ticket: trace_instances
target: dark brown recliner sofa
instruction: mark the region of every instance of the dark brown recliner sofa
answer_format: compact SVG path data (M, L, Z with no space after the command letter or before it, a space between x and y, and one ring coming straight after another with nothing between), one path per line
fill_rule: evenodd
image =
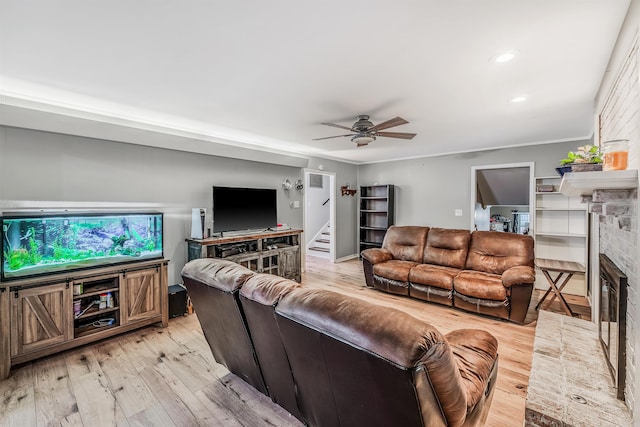
M225 316L240 312L253 347L226 348L227 353L241 352L251 356L240 358L253 367L252 358L256 361L266 385L266 394L308 426L479 426L484 424L490 407L496 380L498 363L497 340L487 332L480 330L457 330L444 335L430 325L393 308L380 306L330 291L308 288L273 275L253 273L241 266L219 259L193 260L186 264L182 274L206 337L217 337L226 326ZM217 292L200 292L192 295L190 290L204 287L232 289L240 282L237 298L225 298L224 302L234 306L230 309L213 309L211 299L219 297ZM215 356L219 344L209 339ZM234 328L234 333L244 335L242 328Z
M366 284L379 290L455 307L468 311L484 314L524 324L530 302L535 278L534 267L534 242L532 236L490 231L475 231L416 226L391 226L386 234L381 248L367 249L361 252Z

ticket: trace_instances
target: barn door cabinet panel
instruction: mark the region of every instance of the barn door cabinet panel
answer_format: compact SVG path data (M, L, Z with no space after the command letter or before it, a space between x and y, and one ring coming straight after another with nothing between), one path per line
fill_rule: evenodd
M24 289L14 290L11 299L11 357L69 341L73 338L72 317L72 308L68 282Z
M123 323L125 324L150 318L156 316L160 316L162 312L160 301L160 281L159 272L156 268L148 269L124 273L122 279L124 283L123 306Z
M11 366L26 362L121 333L155 323L168 324L168 299L167 260L154 260L73 272L73 277L63 273L35 278L0 283L0 381L8 377Z

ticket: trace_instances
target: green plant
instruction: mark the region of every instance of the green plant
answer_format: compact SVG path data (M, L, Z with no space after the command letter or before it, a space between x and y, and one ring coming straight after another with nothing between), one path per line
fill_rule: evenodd
M576 151L570 151L565 159L562 159L560 162L563 166L568 164L575 163L602 163L602 155L598 146L590 145L579 146Z
M12 270L18 270L26 265L29 265L30 258L29 253L24 249L20 248L18 249L10 250L10 253L5 253L5 257L8 261L9 269Z

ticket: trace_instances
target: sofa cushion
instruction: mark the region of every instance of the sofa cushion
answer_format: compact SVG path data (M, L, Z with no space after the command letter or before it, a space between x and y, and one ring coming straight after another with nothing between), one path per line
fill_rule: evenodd
M510 267L517 266L525 266L534 267L534 242L531 236L518 234L492 231L476 231L472 233L470 246L465 269L497 274L501 274Z
M455 356L466 394L468 412L470 412L481 399L487 388L494 364L496 363L498 356L498 343L494 336L483 330L467 330L463 329L453 331L445 335L445 337L449 344Z
M507 299L508 295L508 288L503 286L501 276L496 274L486 273L478 271L463 270L454 278L454 286L455 292L468 296L480 299L484 299L498 301L503 301Z
M412 268L419 264L417 262L397 260L395 259L373 265L373 270L374 276L380 276L384 278L402 282L409 282L409 274Z
M276 308L278 323L294 376L298 383L298 390L303 411L308 414L309 425L463 425L467 412L466 391L463 385L459 366L447 341L434 327L394 308L379 306L330 291L300 288L284 296ZM430 408L434 410L422 413L423 420L411 423L416 403L420 409ZM431 387L413 388L427 381ZM440 421L438 411L444 415L444 420ZM320 422L331 417L333 422Z
M417 262L422 262L424 249L429 228L421 226L391 226L386 233L383 241L382 248L387 250L392 254L394 259Z
M449 290L453 289L453 278L462 270L455 268L437 265L425 264L419 264L412 268L409 274L409 282L412 284L418 284L427 285Z
M301 285L291 280L269 274L259 273L249 278L239 291L240 301L246 322L250 330L256 356L260 365L267 390L271 399L297 418L304 422L303 416L299 410L296 397L295 384L289 365L285 350L280 337L275 315L275 306L282 297L293 290L301 287Z
M468 250L471 233L469 230L455 229L430 228L427 238L423 259L423 263L452 267L460 269L464 268Z

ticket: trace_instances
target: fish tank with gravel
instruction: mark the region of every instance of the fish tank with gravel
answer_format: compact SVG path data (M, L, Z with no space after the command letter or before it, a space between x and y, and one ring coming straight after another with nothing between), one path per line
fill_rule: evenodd
M163 214L158 212L128 213L72 213L66 212L62 214L3 214L0 220L2 232L1 255L1 280L5 281L67 271L92 268L137 261L163 258Z

